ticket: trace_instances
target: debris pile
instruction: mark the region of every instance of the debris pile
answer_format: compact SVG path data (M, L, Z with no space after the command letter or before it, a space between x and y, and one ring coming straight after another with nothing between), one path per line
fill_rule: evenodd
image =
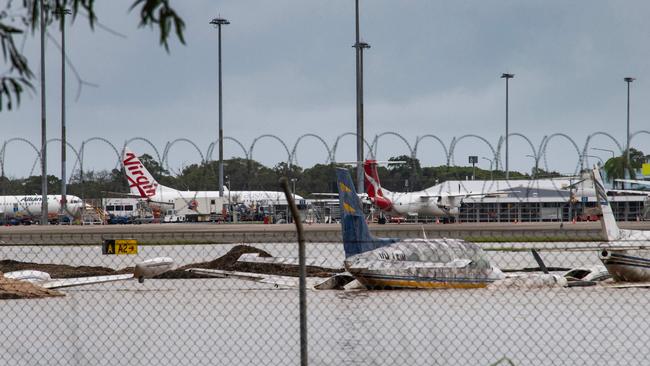
M14 271L29 270L37 270L49 273L52 278L67 278L84 277L110 275L118 273L114 269L96 266L73 266L61 264L47 264L28 262L23 262L12 260L0 260L0 271L5 273Z
M60 292L46 289L28 282L5 278L3 274L0 271L0 299L18 299L39 298L63 296L65 295Z
M267 252L260 249L245 245L237 245L223 256L211 261L183 266L178 270L183 270L189 268L199 268L246 272L297 277L299 276L299 270L298 266L278 263L263 263L237 262L242 254L253 253L258 254L259 257L273 257ZM335 269L316 266L306 266L307 277L328 277L343 271L340 269Z

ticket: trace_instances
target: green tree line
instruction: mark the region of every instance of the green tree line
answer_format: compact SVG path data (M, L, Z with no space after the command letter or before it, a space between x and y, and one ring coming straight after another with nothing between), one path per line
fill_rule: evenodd
M308 196L313 193L336 193L335 170L336 164L319 164L306 168L281 162L273 167L267 167L257 161L239 158L224 160L225 185L232 190L280 190L278 182L281 177L295 180L296 193L303 196ZM389 190L398 191L414 191L423 189L448 180L470 180L474 171L476 179L503 179L506 174L502 171L491 171L477 168L473 171L472 166L456 167L441 166L433 167L421 167L419 160L406 156L391 157L391 161L402 161L406 163L383 165L378 168L382 186ZM145 154L139 158L160 184L182 190L207 190L218 191L218 161L213 161L185 166L178 175L174 176L149 155ZM82 177L78 171L72 177L67 189L68 194L86 198L114 197L129 192L128 184L123 170L114 169L97 171L84 171ZM41 176L31 176L26 178L0 178L0 195L14 195L41 194ZM48 179L48 193L57 194L61 189L61 182L58 177L50 175ZM510 179L531 179L530 175L517 172L510 172ZM557 172L549 173L539 170L536 177L560 176ZM353 166L349 168L354 177Z

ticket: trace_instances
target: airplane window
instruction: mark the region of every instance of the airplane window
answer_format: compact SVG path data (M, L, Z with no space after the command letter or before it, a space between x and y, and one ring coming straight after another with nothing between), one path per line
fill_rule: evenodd
M116 205L115 207L115 211L123 211L124 209L125 208L121 205Z
M107 205L106 208L107 211L114 211L115 209L116 208L112 205Z
M132 211L133 209L133 205L125 205L124 208L125 211Z

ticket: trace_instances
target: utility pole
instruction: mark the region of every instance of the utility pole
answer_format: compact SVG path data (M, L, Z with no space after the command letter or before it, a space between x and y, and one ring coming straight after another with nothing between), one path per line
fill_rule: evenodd
M628 177L628 170L631 169L630 154L630 84L636 79L632 77L625 77L624 80L627 84L627 117L626 140L626 163L625 176Z
M506 116L505 121L506 121L505 144L505 162L506 176L506 180L509 179L509 79L514 78L514 74L504 73L500 76L506 80Z
M66 59L65 52L65 15L72 14L70 10L60 7L54 12L60 16L61 38L61 203L59 215L59 222L60 224L67 215L67 188L66 165L66 128L65 109L66 105L65 100L66 95L65 90L65 63Z
M356 54L356 98L357 120L356 128L357 142L357 188L359 192L365 192L364 185L364 172L363 168L364 152L364 145L363 106L362 73L362 47L360 41L359 10L359 0L355 0L355 42L354 46Z
M47 179L47 156L46 152L47 148L46 127L46 112L45 67L45 28L46 24L45 17L45 0L41 0L40 3L40 39L41 67L41 152L40 156L41 160L42 188L41 217L41 225L48 225L48 207L47 196L48 192Z
M217 26L218 30L218 95L219 117L219 157L219 197L223 198L223 185L224 183L223 178L224 174L223 169L223 125L222 102L222 69L221 46L221 29L222 25L227 25L231 23L227 20L219 17L214 19L209 23Z

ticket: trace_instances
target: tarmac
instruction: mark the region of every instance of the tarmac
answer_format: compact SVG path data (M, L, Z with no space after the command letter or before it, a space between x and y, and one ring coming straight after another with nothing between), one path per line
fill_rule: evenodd
M51 245L72 244L87 244L98 245L105 239L137 239L140 243L169 244L295 242L297 238L294 224L256 224L174 223L169 224L113 225L84 225L12 226L0 227L0 245L25 244ZM379 225L371 224L370 229L377 237L422 238L424 233L429 238L441 237L460 238L482 242L499 241L593 241L602 240L599 222L560 223L556 222L539 222L537 223L481 223L427 224L408 223ZM306 242L340 242L340 224L304 224ZM650 230L650 221L619 223L622 228Z

